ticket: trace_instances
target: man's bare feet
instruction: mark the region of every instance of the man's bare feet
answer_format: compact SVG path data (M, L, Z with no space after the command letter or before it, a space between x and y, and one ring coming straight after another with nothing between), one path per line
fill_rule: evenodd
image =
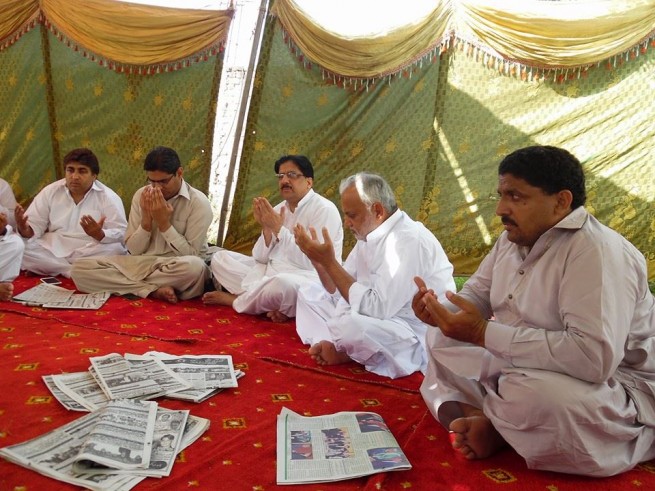
M333 365L346 363L352 360L348 356L345 352L337 351L336 347L331 341L323 340L310 347L308 351L311 357L320 365Z
M214 291L205 293L202 297L202 302L207 305L215 305L232 306L234 301L237 296L228 292L224 291Z
M150 294L149 297L165 301L172 304L176 304L179 300L173 288L169 286L164 286L159 288Z
M464 417L453 420L449 427L451 434L451 443L453 448L458 451L467 459L484 459L496 453L507 444L482 411L480 411Z
M10 301L13 295L13 284L10 282L0 282L0 301Z
M266 314L266 318L267 317L272 321L278 323L282 323L287 322L290 318L278 310L274 310L276 311L271 311L267 313Z

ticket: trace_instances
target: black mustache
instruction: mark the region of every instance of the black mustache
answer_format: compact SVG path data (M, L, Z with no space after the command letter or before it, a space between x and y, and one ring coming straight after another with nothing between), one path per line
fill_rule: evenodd
M505 216L502 216L501 218L501 222L506 225L508 224L511 225L517 226L516 222Z

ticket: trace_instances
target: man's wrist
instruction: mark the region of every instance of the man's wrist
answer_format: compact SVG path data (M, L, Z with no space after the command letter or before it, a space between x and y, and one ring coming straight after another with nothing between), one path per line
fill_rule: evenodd
M478 331L478 338L476 344L477 344L482 347L485 347L485 342L486 330L488 325L488 321L487 319L483 319L481 323L481 326Z

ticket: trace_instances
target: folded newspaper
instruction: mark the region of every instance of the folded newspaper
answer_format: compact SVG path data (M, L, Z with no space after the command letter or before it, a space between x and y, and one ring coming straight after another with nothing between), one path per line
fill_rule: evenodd
M87 294L77 294L73 291L58 286L46 284L40 284L13 297L14 301L27 305L48 308L73 309L96 310L101 308L111 295L107 292Z
M277 485L326 482L349 479L389 471L406 470L411 469L411 465L390 430L378 414L369 412L341 412L329 415L310 417L304 417L284 407L277 419Z
M199 438L209 428L209 420L193 416L186 410L170 410L161 408L154 402L120 400L108 402L106 406L36 438L0 449L0 456L12 462L52 478L96 491L128 491L146 477L164 477L170 474L177 454Z

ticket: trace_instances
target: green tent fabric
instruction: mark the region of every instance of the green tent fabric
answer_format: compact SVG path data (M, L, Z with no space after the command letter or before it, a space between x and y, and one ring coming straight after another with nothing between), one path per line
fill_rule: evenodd
M359 170L378 172L390 182L403 209L434 231L460 274L471 274L503 228L494 213L498 161L513 149L533 144L557 145L568 149L582 161L588 177L588 210L632 241L646 255L651 279L655 279L655 216L653 209L655 178L655 106L651 104L655 66L655 48L639 45L629 55L579 70L553 72L524 65L508 65L475 44L454 38L393 75L378 80L333 76L306 58L275 17L268 20L255 81L237 187L225 246L248 253L259 232L250 212L251 198L262 195L277 203L279 199L272 163L282 154L306 153L315 165L315 189L338 203L339 180ZM355 241L349 233L345 243L346 253Z
M232 11L199 12L144 6L134 7L111 0L95 0L76 6L74 14L85 17L85 26L67 23L66 3L56 0L30 3L11 0L0 8L4 38L0 42L0 110L4 116L0 125L0 175L10 183L20 203L27 204L43 186L63 176L62 157L73 148L88 147L98 156L101 170L99 179L119 193L128 212L133 192L144 184L143 160L149 150L158 144L175 148L183 161L185 179L204 192L208 190L217 95L222 67L222 48ZM111 36L117 32L125 32L132 42L145 44L140 51L133 45L117 46ZM82 44L83 34L94 33L93 21L97 23L96 52ZM129 60L148 60L154 63L136 65ZM168 40L161 35L170 32Z

